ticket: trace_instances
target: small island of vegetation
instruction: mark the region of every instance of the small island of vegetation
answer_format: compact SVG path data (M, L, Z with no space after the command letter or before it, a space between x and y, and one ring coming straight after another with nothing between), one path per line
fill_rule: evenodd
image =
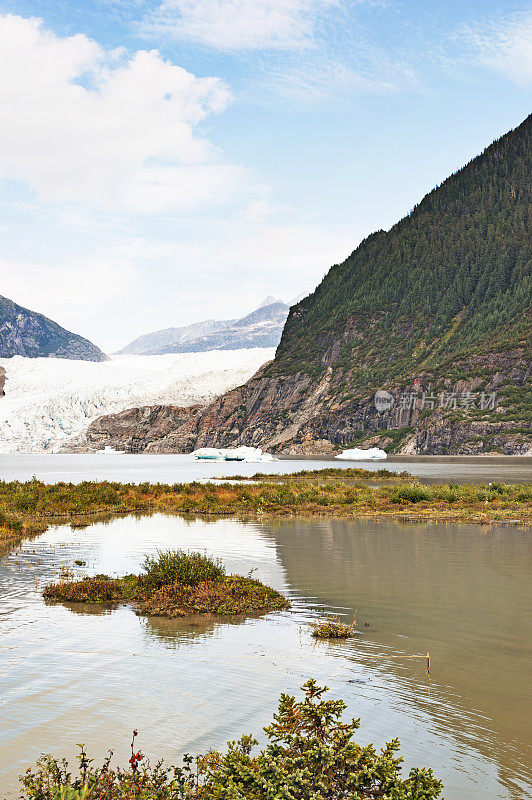
M143 565L144 572L139 575L128 575L115 579L105 575L86 577L76 581L64 580L47 585L43 591L43 596L50 600L77 603L89 603L130 604L139 613L151 616L178 617L200 613L209 613L225 615L257 614L290 608L288 600L275 590L248 576L227 575L221 562L198 552L189 553L179 550L158 551L156 557L146 556Z

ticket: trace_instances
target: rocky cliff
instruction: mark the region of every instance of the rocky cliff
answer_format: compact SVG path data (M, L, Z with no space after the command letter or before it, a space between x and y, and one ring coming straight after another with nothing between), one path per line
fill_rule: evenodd
M65 329L45 316L20 306L7 298L0 296L0 357L8 358L17 355L33 358L42 357L52 357L78 360L101 361L106 359L105 354L88 340Z
M153 452L185 452L193 449L195 438L194 432L187 438L186 434L180 437L177 447L172 438L174 432L185 427L190 420L196 418L202 406L194 406L187 408L160 405L135 408L97 418L88 428L86 441L80 449L85 450L97 450L108 447L128 453Z
M178 451L203 446L259 445L273 451L292 453L330 452L349 446L381 445L389 452L431 454L532 453L531 331L532 269L532 115L424 198L412 212L387 232L380 231L367 238L343 264L333 266L314 293L291 308L274 361L264 366L249 382L179 422L169 436L157 439L156 448Z

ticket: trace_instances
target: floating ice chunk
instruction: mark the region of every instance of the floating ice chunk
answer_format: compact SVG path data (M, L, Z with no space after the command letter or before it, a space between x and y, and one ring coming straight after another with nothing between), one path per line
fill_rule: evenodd
M241 447L239 448L201 448L193 452L192 455L196 460L215 461L239 461L248 463L263 462L270 462L275 460L271 454L265 453L259 448L247 447Z
M384 450L377 448L362 449L358 448L343 450L341 453L335 456L336 459L341 460L350 460L354 461L367 460L379 460L386 459L387 455Z

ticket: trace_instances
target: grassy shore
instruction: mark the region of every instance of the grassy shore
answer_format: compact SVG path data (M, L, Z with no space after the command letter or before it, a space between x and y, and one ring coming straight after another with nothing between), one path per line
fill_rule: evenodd
M426 486L414 482L374 487L357 483L306 480L297 475L297 479L275 484L263 481L242 485L233 483L131 484L96 482L45 484L39 481L0 483L0 541L12 540L41 531L54 520L63 519L77 521L103 514L164 512L180 514L228 515L246 518L293 517L388 517L412 520L433 520L484 523L500 521L515 521L528 525L532 524L532 486L495 483L491 485L468 485L438 484Z
M384 480L398 482L412 481L412 475L405 471L399 473L382 468L375 470L368 470L361 468L351 468L329 467L311 470L303 470L287 474L257 473L251 476L237 475L225 477L221 480L234 481L240 481L291 482L299 480L338 480L343 483L349 483L353 481L376 481L380 482Z

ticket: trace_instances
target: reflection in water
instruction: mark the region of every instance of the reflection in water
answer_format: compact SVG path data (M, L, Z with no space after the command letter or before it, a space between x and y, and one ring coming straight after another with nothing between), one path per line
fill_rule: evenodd
M421 705L426 691L423 657L413 664L395 656L401 652L409 656L431 650L432 676L439 705L430 702L435 724L445 728L451 707L457 712L456 735L472 746L480 747L489 758L499 760L505 783L511 784L514 773L530 777L532 729L532 688L530 683L532 626L529 612L532 548L527 530L460 525L403 525L391 522L337 521L320 522L294 522L277 525L275 536L289 583L305 594L340 610L358 609L357 617L365 635L358 645L355 659L373 661L375 644L384 655L381 669L400 680L407 692L415 692Z
M527 679L532 661L526 607L532 550L528 533L513 529L447 525L403 525L365 521L240 523L233 520L203 521L156 515L145 518L125 518L79 530L60 525L11 553L0 565L0 786L8 797L16 797L16 777L44 750L75 756L74 742L85 741L92 753L102 757L110 746L124 762L132 727L138 727L144 753L176 760L182 752L201 752L246 732L258 732L269 720L281 691L294 691L310 675L330 686L334 695L345 698L353 715L363 717L359 740L380 742L399 734L407 764L431 764L445 780L447 800L526 797L531 775L527 712L531 698ZM206 550L221 557L229 570L245 574L254 569L257 578L292 596L295 610L254 619L193 618L173 620L139 617L128 607L101 609L93 606L44 604L37 587L55 577L61 564L72 566L77 558L87 562L79 574L137 572L144 553L171 546ZM315 642L305 624L321 609L351 618L356 608L360 633L346 643ZM431 651L432 673L429 685L423 653Z

